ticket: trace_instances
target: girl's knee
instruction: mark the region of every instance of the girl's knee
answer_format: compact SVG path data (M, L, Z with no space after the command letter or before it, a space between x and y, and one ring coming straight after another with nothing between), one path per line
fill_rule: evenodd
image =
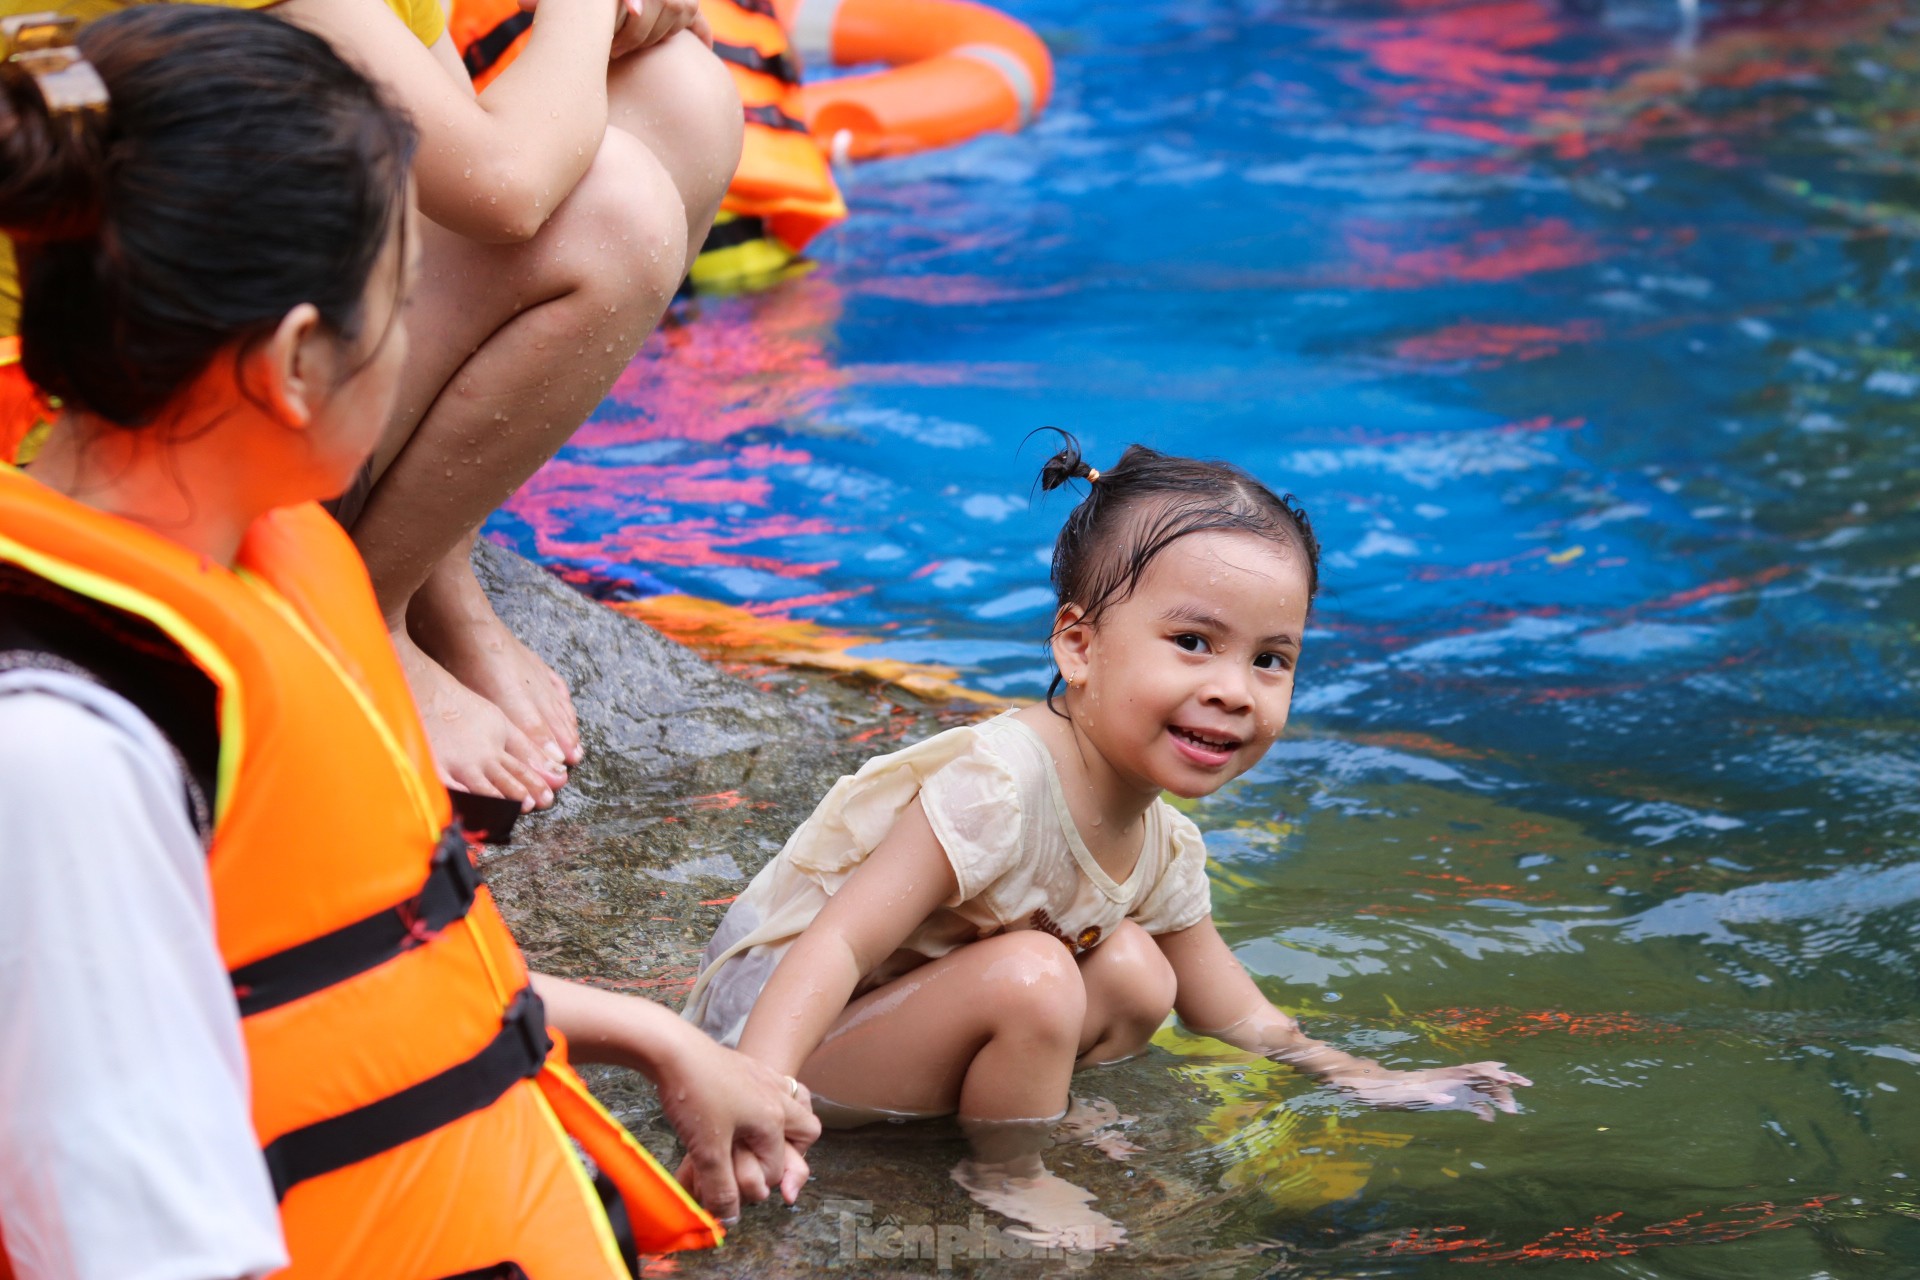
M1084 981L1068 949L1050 935L1026 930L1000 935L972 945L981 948L981 996L995 1023L1044 1034L1057 1033L1061 1039L1070 1038L1085 1016L1087 995Z
M1171 966L1150 935L1132 921L1125 921L1082 961L1083 974L1095 1012L1104 1015L1109 1022L1134 1027L1157 1028L1173 1007L1177 993L1177 979Z

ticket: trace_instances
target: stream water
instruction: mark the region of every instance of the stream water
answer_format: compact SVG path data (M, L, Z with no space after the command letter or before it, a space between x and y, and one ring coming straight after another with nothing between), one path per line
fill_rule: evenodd
M691 302L643 353L591 424L493 523L493 533L603 596L689 593L866 637L854 655L942 664L976 689L1028 697L1044 688L1045 560L1065 497L1029 502L1043 423L1076 431L1097 466L1130 442L1231 458L1304 499L1328 557L1289 736L1254 773L1194 808L1216 860L1216 918L1248 967L1317 1034L1409 1064L1498 1057L1536 1079L1519 1117L1370 1113L1289 1075L1168 1033L1152 1057L1085 1084L1119 1101L1145 1154L1083 1175L1135 1234L1115 1273L1431 1276L1478 1264L1553 1276L1920 1276L1920 315L1920 6L1850 2L1707 4L1696 32L1653 0L1068 4L1018 4L1056 50L1059 90L1035 128L851 174L852 220L817 244L818 270L762 295ZM853 1194L864 1159L945 1160L877 1140L821 1156L823 1195ZM916 1220L967 1222L957 1191ZM837 1230L809 1200L816 1247Z

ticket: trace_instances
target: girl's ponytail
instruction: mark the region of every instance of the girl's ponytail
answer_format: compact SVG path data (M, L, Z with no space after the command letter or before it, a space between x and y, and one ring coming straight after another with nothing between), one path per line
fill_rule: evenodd
M54 111L35 77L23 63L5 57L7 50L0 44L0 231L17 243L32 245L90 237L99 227L102 214L105 147L101 109Z
M1063 447L1043 464L1038 484L1043 491L1051 492L1073 479L1097 479L1099 472L1086 463L1080 451L1079 443L1073 435L1058 428L1046 427L1029 434L1029 438L1040 431L1052 431L1061 437Z

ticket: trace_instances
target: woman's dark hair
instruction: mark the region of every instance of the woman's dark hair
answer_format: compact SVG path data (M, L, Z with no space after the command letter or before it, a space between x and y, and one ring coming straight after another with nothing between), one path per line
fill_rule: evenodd
M0 61L0 228L14 243L21 289L20 332L24 372L40 389L124 427L145 425L227 345L264 337L298 303L312 303L341 338L357 337L367 281L404 206L415 136L411 124L320 38L265 13L189 4L132 7L83 28L76 43L106 85L111 101L101 121L53 116L33 78L17 65Z
M1309 605L1317 592L1320 549L1308 517L1292 494L1277 494L1233 464L1167 455L1138 444L1129 446L1114 467L1096 471L1083 458L1076 438L1050 427L1061 436L1064 447L1044 464L1038 484L1049 492L1074 479L1089 480L1088 494L1069 515L1056 541L1050 574L1060 606L1078 605L1085 620L1096 623L1104 612L1130 597L1149 565L1162 551L1181 538L1208 531L1246 532L1276 542L1301 556L1306 573ZM1047 693L1050 706L1062 680L1057 670Z

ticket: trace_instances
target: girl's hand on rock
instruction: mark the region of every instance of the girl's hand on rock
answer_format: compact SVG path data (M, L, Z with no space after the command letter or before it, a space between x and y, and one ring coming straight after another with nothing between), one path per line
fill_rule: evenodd
M1327 1082L1346 1091L1371 1106L1386 1109L1470 1111L1484 1121L1493 1121L1496 1110L1514 1115L1519 1110L1512 1088L1530 1086L1532 1082L1522 1075L1506 1070L1503 1063L1489 1061L1450 1067L1398 1072L1370 1064L1362 1069L1342 1071L1327 1077Z

